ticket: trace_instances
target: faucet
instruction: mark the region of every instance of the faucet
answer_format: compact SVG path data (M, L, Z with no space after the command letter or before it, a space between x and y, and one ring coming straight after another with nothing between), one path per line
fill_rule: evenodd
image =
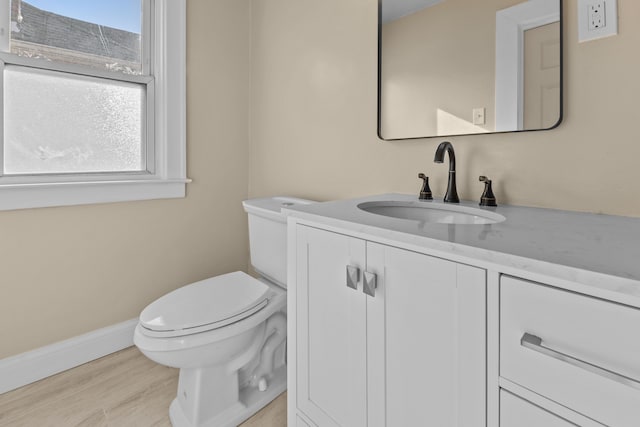
M434 163L443 163L445 151L449 156L449 173L447 190L444 199L444 203L459 203L459 199L457 194L456 181L455 154L452 143L444 140L437 148L434 159Z
M419 195L419 200L431 200L433 199L431 190L429 186L429 178L423 173L419 173L418 178L423 180L423 184Z
M497 207L497 201L492 189L492 181L485 176L480 176L478 181L486 183L483 194L481 195L481 199L479 205L484 206Z

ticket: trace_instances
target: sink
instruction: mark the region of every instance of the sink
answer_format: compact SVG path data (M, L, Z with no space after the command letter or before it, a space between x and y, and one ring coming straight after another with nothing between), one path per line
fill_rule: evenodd
M431 202L409 201L405 202L399 201L374 201L359 204L357 208L370 213L405 220L429 223L474 225L495 224L506 220L505 216L486 210L457 205L439 204Z

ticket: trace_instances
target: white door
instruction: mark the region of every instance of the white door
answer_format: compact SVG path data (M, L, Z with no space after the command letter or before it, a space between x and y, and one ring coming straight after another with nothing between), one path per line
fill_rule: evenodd
M358 269L360 277L365 266L365 241L338 234L299 225L297 236L297 337L297 407L307 415L316 425L324 427L367 427L366 365L366 302L361 283L357 283L358 290L347 287L347 266Z
M486 423L486 300L486 275L484 270L408 251L367 242L367 270L378 275L378 286L375 297L367 297L367 310L369 405L369 427L421 426L426 427L485 427Z
M532 129L549 128L556 124L560 116L560 101L561 97L560 90L561 71L560 62L560 23L556 22L527 30L524 35L524 129Z

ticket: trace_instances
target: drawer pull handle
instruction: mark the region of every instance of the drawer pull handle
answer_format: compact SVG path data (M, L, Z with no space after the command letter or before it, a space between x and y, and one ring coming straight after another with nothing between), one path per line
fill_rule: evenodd
M590 363L576 358L548 347L544 346L541 338L525 332L520 341L521 346L575 366L590 372L633 388L640 390L640 381Z

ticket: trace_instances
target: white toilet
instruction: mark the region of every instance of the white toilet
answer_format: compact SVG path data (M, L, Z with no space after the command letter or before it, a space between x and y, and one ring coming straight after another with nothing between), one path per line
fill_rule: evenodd
M134 342L141 352L155 362L180 369L177 395L170 407L170 418L174 427L235 427L267 404L286 389L286 241L286 217L281 212L281 207L312 203L311 201L285 197L246 200L243 205L249 217L249 228L251 263L262 278L256 279L242 272L235 272L211 278L182 287L158 299L143 310L134 334Z

